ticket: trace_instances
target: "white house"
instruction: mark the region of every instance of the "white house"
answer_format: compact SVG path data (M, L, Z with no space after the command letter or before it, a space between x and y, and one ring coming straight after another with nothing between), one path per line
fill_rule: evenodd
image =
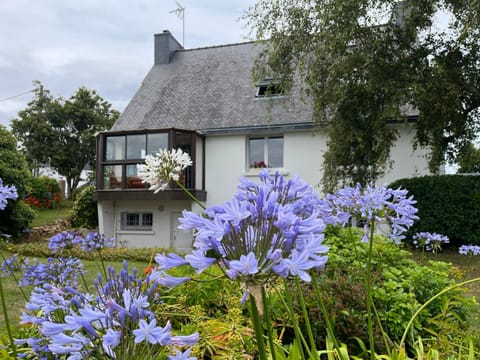
M136 165L142 162L146 154L154 154L161 148L181 148L192 156L193 166L185 172L185 186L208 206L221 203L233 197L240 176L256 177L260 166L267 165L273 171L279 171L287 177L298 176L317 188L322 176L322 159L327 146L325 131L312 123L312 108L300 99L299 89L295 87L288 93L276 93L274 85L271 92L265 91L268 85L272 86L270 79L255 84L251 78L251 69L260 50L257 44L250 42L185 50L168 31L155 35L154 65L125 110L110 131L99 134L97 145L97 193L100 232L116 237L119 246L140 247L156 246L187 250L191 247L191 234L177 230L178 218L184 208L200 212L200 208L179 189L174 188L155 194L137 177ZM429 174L424 150L413 150L412 145L415 116L411 115L401 122L391 124L399 128L399 138L392 152L393 167L379 183L391 182L395 179Z

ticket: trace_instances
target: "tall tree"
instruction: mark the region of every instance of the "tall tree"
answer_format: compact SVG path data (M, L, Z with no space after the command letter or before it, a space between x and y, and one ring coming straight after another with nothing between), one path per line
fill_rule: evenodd
M42 163L47 163L55 169L66 178L67 191L69 196L78 185L81 178L81 173L87 164L95 164L96 144L95 133L110 128L118 117L119 113L111 108L110 104L98 95L94 90L90 90L83 87L79 88L74 95L67 100L52 97L39 81L35 83L34 99L28 104L26 109L19 112L17 118L11 121L12 131L22 143L31 166L35 167Z
M429 163L431 172L436 172L445 161L454 161L462 145L474 138L479 122L480 90L480 68L478 1L468 2L453 0L259 0L246 15L257 39L263 40L264 49L257 61L254 71L254 78L275 77L282 80L282 85L288 92L296 77L305 95L313 102L313 120L326 126L329 132L328 149L324 155L324 190L331 191L341 183L365 183L379 178L390 166L390 151L398 135L398 126L407 120L407 115L417 112L415 145L430 148ZM452 20L448 29L432 31L439 10L451 12Z

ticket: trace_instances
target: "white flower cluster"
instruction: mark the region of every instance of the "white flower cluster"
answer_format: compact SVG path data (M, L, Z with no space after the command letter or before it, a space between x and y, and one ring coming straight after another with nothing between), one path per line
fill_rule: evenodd
M189 155L180 149L174 149L170 150L164 149L160 149L158 153L154 156L148 154L145 159L145 164L137 164L137 173L144 183L150 184L149 190L154 190L154 194L167 189L171 180L179 181L181 172L187 167L192 165L192 161Z

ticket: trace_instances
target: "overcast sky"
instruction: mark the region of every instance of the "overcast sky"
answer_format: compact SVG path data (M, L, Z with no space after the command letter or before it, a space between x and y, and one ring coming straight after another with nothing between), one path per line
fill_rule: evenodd
M32 100L32 81L39 80L56 97L68 98L81 86L96 90L98 94L111 103L115 109L122 111L153 64L153 35L168 28L180 43L183 37L183 22L172 11L178 7L174 0L0 0L0 124L7 126L12 118ZM245 41L248 34L244 21L238 20L244 12L256 0L177 0L185 9L185 48L191 48L232 43Z

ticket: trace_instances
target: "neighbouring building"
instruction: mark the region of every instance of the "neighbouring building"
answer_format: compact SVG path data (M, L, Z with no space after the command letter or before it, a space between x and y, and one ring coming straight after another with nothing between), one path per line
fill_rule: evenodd
M323 154L326 150L326 135L323 129L313 124L311 106L300 99L299 87L294 87L288 94L277 91L271 78L255 83L250 76L253 64L260 51L259 46L251 42L184 50L168 30L155 35L154 64L134 96L111 130L98 135L97 148L97 195L99 215L99 231L117 238L118 246L139 247L155 246L187 251L191 248L192 234L177 229L182 210L201 211L179 188L173 188L154 194L137 176L136 165L142 162L146 155L156 153L159 148L181 148L190 154L194 165L185 171L183 182L208 207L229 200L234 194L240 176L256 177L260 168L265 167L289 177L297 175L320 190ZM429 174L425 150L413 149L414 128L411 123L416 119L413 113L401 123L391 124L399 128L399 137L391 153L393 168L378 182L387 183L396 179Z

